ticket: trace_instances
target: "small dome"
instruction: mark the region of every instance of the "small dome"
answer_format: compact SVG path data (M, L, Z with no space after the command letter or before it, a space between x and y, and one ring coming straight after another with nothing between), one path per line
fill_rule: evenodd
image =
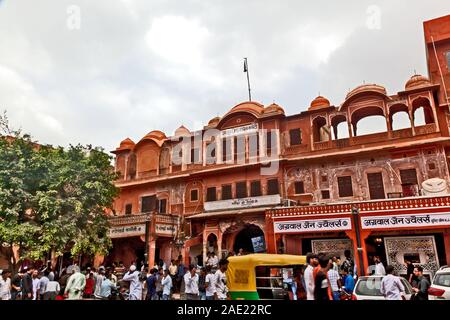
M217 116L217 117L212 118L208 123L208 127L212 127L217 126L217 125L220 121L221 118Z
M346 99L347 100L352 97L360 93L365 92L375 92L380 93L384 95L388 94L387 93L386 89L382 86L375 84L364 84L357 87L351 91L347 94Z
M322 96L318 96L312 101L308 110L309 111L321 109L330 107L331 105L329 100Z
M134 148L135 144L130 138L126 138L126 139L120 142L120 146L114 151L121 151L130 150Z
M280 113L284 114L285 113L283 108L277 104L273 103L265 108L264 108L263 112L264 114L269 113Z
M405 86L405 90L426 86L431 84L430 80L426 77L421 75L416 75L418 74L414 75L406 82Z
M154 139L160 141L158 140L163 140L167 139L166 135L161 131L157 130L152 130L154 131L149 132L142 140L149 138L150 139Z
M190 136L191 134L191 132L185 127L183 126L185 125L181 125L177 130L176 128L174 135L177 136Z

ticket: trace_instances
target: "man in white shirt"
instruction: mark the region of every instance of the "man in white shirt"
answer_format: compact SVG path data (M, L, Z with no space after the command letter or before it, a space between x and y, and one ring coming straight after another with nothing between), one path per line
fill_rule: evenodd
M215 287L217 295L218 300L226 300L228 297L228 292L226 272L228 267L228 260L224 259L221 259L219 263L219 269L216 271L215 276Z
M190 265L189 270L184 276L186 300L199 300L199 292L198 288L199 276L196 272L196 268L194 265Z
M387 276L383 277L380 288L380 292L382 293L386 300L402 300L402 292L405 292L405 288L401 281L399 277L393 275L394 267L390 265L386 267Z
M216 293L216 285L215 280L216 276L211 271L211 267L207 265L206 270L205 286L206 292L206 300L214 300Z
M4 270L1 272L0 281L0 300L11 300L11 281L10 277L11 273L9 270Z
M304 277L306 288L307 300L314 300L314 291L315 287L314 276L313 274L314 268L318 266L318 256L312 253L308 253L307 256L307 263L308 265L304 272Z
M171 295L172 281L172 277L171 279L170 273L168 269L164 270L164 275L161 282L162 288L163 286L162 300L169 300Z
M375 256L374 258L375 266L375 275L386 275L386 272L384 267L381 261L379 256Z
M32 284L33 296L33 300L39 300L40 280L38 276L38 274L39 274L37 269L36 268L33 272L32 277Z

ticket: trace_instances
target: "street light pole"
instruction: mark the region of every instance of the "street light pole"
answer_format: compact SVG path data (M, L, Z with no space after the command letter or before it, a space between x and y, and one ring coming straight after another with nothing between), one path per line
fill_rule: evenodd
M359 208L355 206L352 209L352 214L353 222L355 229L355 233L357 245L357 250L356 254L358 255L359 266L360 276L364 276L365 274L363 260L363 253L361 237L360 231L359 218Z
M145 262L143 263L148 263L149 251L149 242L150 224L150 213L148 213L146 214L145 233L145 252L144 256L145 258Z

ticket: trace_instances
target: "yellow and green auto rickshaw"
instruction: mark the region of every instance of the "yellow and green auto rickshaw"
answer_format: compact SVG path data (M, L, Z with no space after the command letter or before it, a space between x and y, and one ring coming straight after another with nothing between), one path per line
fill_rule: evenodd
M306 266L306 257L297 255L271 254L251 254L240 256L232 256L228 258L229 263L227 273L227 285L232 300L247 300L286 299L292 299L291 286L296 276L298 277L301 271Z

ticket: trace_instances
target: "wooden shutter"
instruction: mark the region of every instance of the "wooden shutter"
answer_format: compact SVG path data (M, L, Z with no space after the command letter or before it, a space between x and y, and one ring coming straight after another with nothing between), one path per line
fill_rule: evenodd
M295 194L303 194L305 193L304 189L304 185L303 181L299 181L295 182Z
M166 213L167 211L167 199L160 199L159 202L159 213Z
M289 131L290 139L290 145L300 145L301 143L301 133L300 129L292 129Z
M145 196L147 197L142 197L141 204L141 212L144 213L155 211L156 211L156 204L157 206L156 199L157 201L156 196Z
M351 176L345 176L343 177L338 177L338 183L339 193L339 197L349 197L353 196L352 181Z
M268 181L268 195L274 195L279 194L279 188L278 179L271 179L269 180Z
M196 189L192 190L191 191L191 202L198 201L198 190Z
M125 214L128 215L132 214L132 204L126 204L125 209Z
M222 200L227 200L232 199L232 186L230 185L222 185Z
M207 188L207 201L214 201L218 200L216 198L216 187L209 187L211 188Z
M252 181L251 184L251 196L254 197L261 196L262 194L261 189L261 185L260 181Z
M368 183L369 187L370 199L374 200L377 199L385 199L385 194L383 182L382 174L383 173L380 172L376 173L368 173L367 175Z
M328 190L321 190L322 199L330 199L330 191Z
M417 185L418 183L416 169L408 169L404 170L400 170L400 174L402 183L402 185Z
M236 198L246 198L247 196L247 188L245 180L244 182L237 182L236 185Z

